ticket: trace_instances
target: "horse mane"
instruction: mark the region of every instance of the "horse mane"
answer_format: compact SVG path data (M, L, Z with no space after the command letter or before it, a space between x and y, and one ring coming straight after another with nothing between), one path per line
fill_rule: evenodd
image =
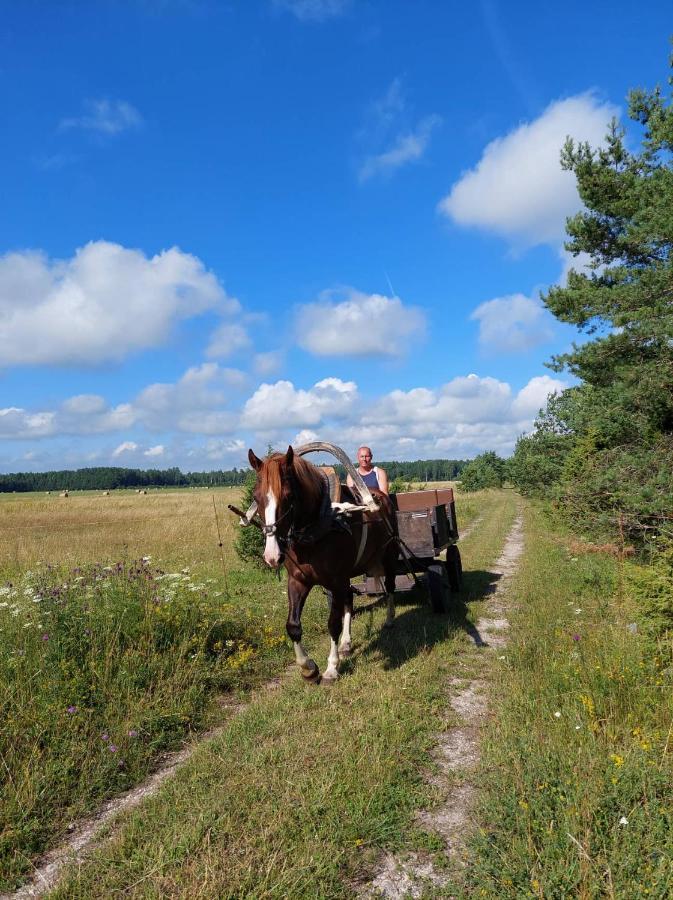
M307 511L319 509L325 488L325 480L319 469L311 463L299 456L295 455L293 461L293 467L298 489ZM281 494L281 463L285 458L285 454L276 452L269 455L262 471L261 487L265 494L270 490L279 498Z

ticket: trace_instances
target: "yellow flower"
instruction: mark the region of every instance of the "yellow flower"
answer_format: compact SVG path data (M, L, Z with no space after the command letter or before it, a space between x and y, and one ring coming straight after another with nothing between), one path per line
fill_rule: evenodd
M610 754L610 759L614 762L615 767L620 768L624 763L624 758L618 754Z

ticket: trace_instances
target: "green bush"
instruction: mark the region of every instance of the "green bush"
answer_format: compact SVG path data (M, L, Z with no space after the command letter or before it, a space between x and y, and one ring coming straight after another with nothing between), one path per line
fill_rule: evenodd
M461 489L468 492L491 488L497 488L502 487L505 477L507 463L492 450L479 455L472 460L463 468L460 478Z
M266 568L263 560L264 540L260 529L253 525L240 528L234 544L236 552L242 561L256 565L262 568ZM242 503L243 512L247 510L254 500L254 492L256 481L256 473L252 470L246 478Z

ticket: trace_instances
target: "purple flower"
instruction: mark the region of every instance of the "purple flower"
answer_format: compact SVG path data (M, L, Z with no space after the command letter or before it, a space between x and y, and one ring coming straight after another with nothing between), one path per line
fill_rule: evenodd
M581 638L579 634L573 634L572 637L573 641L580 641Z
M110 743L108 748L110 752L115 753L116 753L118 749L116 745Z
M138 736L138 731L133 729L132 729L128 731L128 735L130 738L134 738Z
M73 705L72 705L67 708L66 712L69 714L75 714L78 710L77 706Z
M44 633L41 638L43 642L44 641L48 641L49 639L49 635L48 633Z
M102 733L101 735L101 739L104 741L108 741L109 739L109 735L106 733Z

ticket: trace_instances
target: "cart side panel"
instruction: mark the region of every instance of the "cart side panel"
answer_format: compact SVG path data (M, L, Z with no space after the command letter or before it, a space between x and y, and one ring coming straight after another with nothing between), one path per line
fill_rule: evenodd
M449 539L448 526L445 507L439 504L423 509L397 511L398 534L415 556L422 558L434 557L440 550L447 546Z
M459 536L455 508L454 493L452 488L437 490L437 502L445 505L447 511L448 529L451 540L454 541L458 540Z

